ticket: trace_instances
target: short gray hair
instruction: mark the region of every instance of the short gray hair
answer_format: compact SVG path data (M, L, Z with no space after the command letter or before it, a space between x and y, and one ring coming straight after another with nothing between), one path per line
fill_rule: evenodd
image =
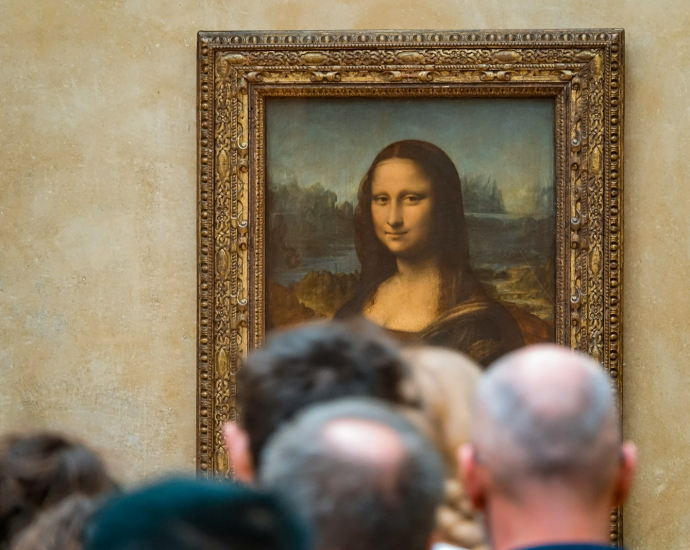
M478 386L474 411L473 438L480 457L485 459L498 481L507 489L526 479L563 479L583 481L577 489L597 493L613 470L621 437L617 403L609 380L601 366L583 354L554 346L536 346L506 356L491 367Z
M444 468L438 452L409 422L388 405L371 399L358 398L339 400L311 407L282 429L269 441L261 460L260 480L265 487L275 490L291 503L313 529L316 549L346 550L425 550L434 525L436 509L443 496ZM384 470L376 461L354 460L345 452L340 452L324 438L324 432L333 421L359 420L389 428L400 442L401 459ZM393 479L382 483L382 477Z

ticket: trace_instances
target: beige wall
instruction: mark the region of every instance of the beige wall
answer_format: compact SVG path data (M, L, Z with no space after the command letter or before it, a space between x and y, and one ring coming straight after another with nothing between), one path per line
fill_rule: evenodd
M195 34L199 29L625 27L627 32L625 366L625 431L640 444L641 466L637 489L626 511L626 541L638 549L685 548L690 542L690 370L686 358L688 352L690 228L686 212L690 202L689 161L690 4L684 0L577 1L549 0L446 0L426 1L359 0L346 2L275 0L216 1L106 0L100 2L3 0L0 4L0 428L47 427L70 430L106 450L126 480L141 479L171 468L191 471L194 465L195 421Z

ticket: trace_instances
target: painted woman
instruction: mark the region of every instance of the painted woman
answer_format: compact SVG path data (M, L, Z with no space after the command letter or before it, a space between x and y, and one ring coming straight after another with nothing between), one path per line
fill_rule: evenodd
M335 315L341 318L361 315L385 328L390 334L403 342L445 346L461 351L485 366L502 355L524 345L519 326L505 308L485 292L471 268L468 239L463 206L461 183L456 167L446 153L431 143L415 140L406 140L390 144L377 155L360 184L355 219L355 246L361 266L361 276L356 294Z

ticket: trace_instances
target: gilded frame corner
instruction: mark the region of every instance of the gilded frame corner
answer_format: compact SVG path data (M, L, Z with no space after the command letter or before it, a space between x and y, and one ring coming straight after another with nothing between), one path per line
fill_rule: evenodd
M408 97L554 97L556 113L555 149L556 153L556 338L559 343L588 353L608 371L615 391L622 395L622 342L624 31L620 29L582 30L202 32L198 34L197 67L198 219L197 466L202 476L228 473L229 467L222 443L221 424L237 418L235 377L243 354L260 344L264 335L264 218L265 152L264 99L283 96ZM622 541L622 519L620 509L611 517L611 538L613 545Z

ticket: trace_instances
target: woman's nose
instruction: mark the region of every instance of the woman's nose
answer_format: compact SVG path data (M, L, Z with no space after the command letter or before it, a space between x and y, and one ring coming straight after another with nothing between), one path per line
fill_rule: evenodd
M388 213L388 217L387 221L388 225L394 228L399 227L403 225L402 206L392 201Z

